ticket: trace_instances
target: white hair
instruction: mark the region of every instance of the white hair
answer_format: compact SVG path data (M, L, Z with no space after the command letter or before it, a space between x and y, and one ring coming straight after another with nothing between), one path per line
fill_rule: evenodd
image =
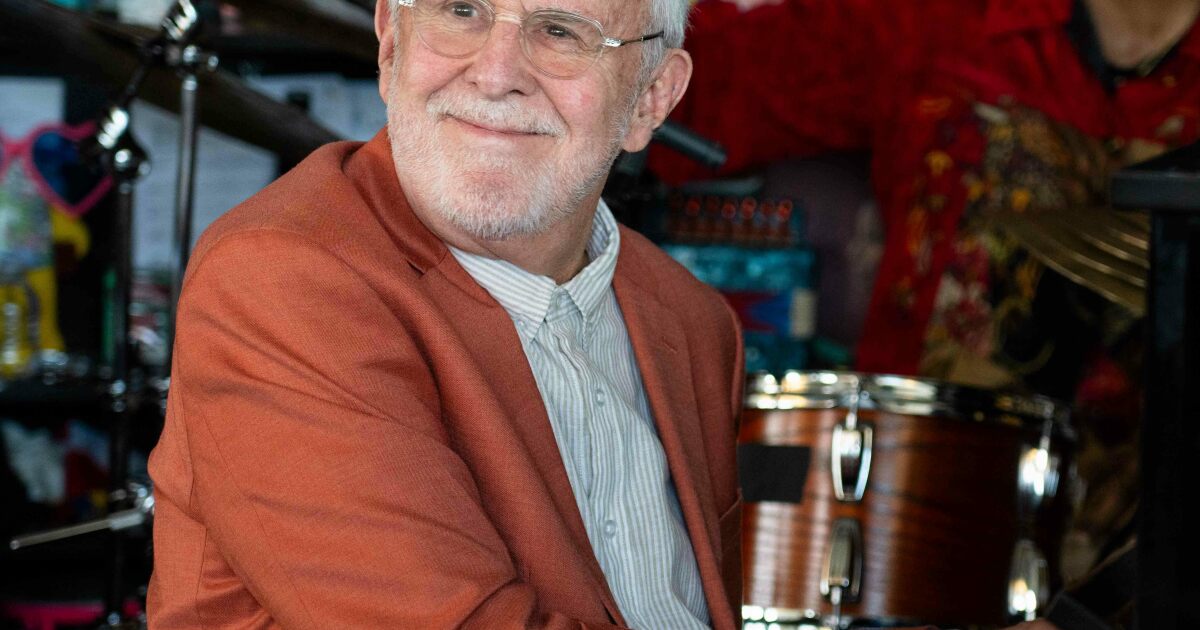
M688 17L691 6L690 0L649 0L649 24L646 33L654 33L661 29L664 33L662 37L644 43L643 60L641 76L643 82L649 79L650 75L662 60L668 48L682 48L688 21Z

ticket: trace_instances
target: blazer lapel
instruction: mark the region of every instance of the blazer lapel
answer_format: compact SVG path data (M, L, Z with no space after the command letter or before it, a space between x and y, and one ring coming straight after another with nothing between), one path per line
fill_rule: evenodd
M431 286L428 296L439 304L440 312L457 314L449 320L457 330L459 338L472 340L467 349L488 381L488 390L495 398L504 418L508 418L524 447L524 453L508 454L520 460L514 465L533 469L544 484L554 511L565 526L587 572L608 613L617 624L625 623L592 549L539 391L515 328L507 313L457 262L440 239L427 228L410 208L396 178L386 128L361 148L347 166L360 190L407 260ZM458 374L468 380L472 375Z
M443 305L443 312L459 314L453 321L461 336L474 340L469 348L482 372L487 376L490 390L495 396L504 416L510 419L526 450L521 464L533 468L544 482L555 511L566 527L608 612L619 625L624 621L593 551L569 481L543 401L515 328L508 314L451 256L447 256L425 280L456 285L429 292ZM471 301L484 303L485 308L480 308Z
M733 618L724 589L716 548L720 540L716 507L713 503L711 484L691 375L691 358L682 325L677 316L660 302L653 290L638 283L648 274L639 273L623 249L614 280L614 287L625 321L678 496L700 572L707 601L716 627L727 628L729 619Z

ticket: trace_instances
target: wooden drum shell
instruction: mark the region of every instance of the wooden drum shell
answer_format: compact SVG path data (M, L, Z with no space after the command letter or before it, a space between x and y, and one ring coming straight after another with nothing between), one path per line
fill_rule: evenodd
M1006 596L1012 553L1020 532L1016 509L1018 464L1024 448L1037 443L1038 434L1015 424L948 417L907 415L875 409L859 409L859 423L873 427L873 452L866 492L861 503L843 503L834 497L829 450L834 426L844 421L847 409L745 410L739 442L810 447L811 458L800 504L773 502L746 503L743 519L744 604L828 615L833 609L820 590L821 576L834 521L850 517L860 524L863 566L860 599L842 603L844 617L956 625L998 625L1006 621Z

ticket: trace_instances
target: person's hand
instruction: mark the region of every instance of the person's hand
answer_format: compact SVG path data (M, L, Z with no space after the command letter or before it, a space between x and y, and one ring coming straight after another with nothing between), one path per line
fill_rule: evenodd
M1058 627L1045 620L1033 620L1035 621L1026 622L1004 629L1005 630L1058 630Z

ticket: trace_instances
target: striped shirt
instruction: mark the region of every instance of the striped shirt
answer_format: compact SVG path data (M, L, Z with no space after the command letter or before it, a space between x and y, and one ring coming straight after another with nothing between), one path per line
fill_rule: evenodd
M563 286L548 277L532 274L506 261L481 257L450 247L451 252L468 273L504 307L514 323L543 400L569 480L593 550L623 616L633 629L705 629L710 623L696 561L629 337L612 285L620 243L616 220L602 200L598 207L587 249L589 264Z

